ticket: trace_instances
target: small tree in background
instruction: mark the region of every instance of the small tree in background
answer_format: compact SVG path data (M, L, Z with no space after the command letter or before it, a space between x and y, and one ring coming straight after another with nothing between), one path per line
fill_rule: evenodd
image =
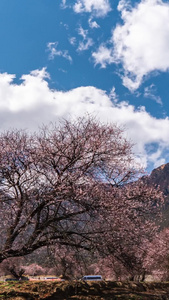
M90 267L91 262L92 264L92 259L93 257L90 252L70 247L63 245L59 245L55 246L51 246L49 247L47 252L50 259L53 263L53 268L50 269L49 272L56 275L56 276L60 276L64 279L74 279L81 278L87 271Z
M24 262L24 258L22 257L19 257L15 258L9 258L3 261L0 265L0 273L2 276L7 275L11 275L15 278L18 279L22 278L22 277L25 272L25 270L23 266Z
M124 266L120 261L115 259L112 255L106 256L108 257L98 259L95 263L91 263L91 264L89 267L89 274L101 274L105 279L110 280L122 281L128 279L129 279L130 275L129 273Z
M43 268L43 267L35 263L31 264L27 266L23 266L23 268L25 272L26 275L33 276L37 276L44 275L48 274L48 270L47 268Z
M109 196L102 194L102 198L105 203L108 196L111 200L107 206L107 209L104 209L103 214L106 222L102 223L102 227L104 234L102 241L102 246L99 242L99 248L110 257L112 257L112 263L115 261L119 261L130 275L131 279L136 275L142 275L142 279L144 279L146 270L144 266L144 260L147 254L149 244L155 237L158 232L158 226L161 215L161 207L163 202L163 198L160 192L152 187L148 186L140 180L124 186L121 188L114 188L109 191ZM104 227L105 224L106 230Z
M152 276L157 280L169 280L169 229L167 228L161 231L152 241L148 246L147 256L145 258L144 262L144 266L148 273L153 275Z

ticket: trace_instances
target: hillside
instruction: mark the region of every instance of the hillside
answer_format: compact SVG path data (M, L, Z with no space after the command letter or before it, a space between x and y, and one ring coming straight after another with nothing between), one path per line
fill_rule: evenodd
M163 216L162 227L169 227L169 163L161 165L157 168L154 169L149 176L144 176L142 179L147 183L151 185L153 185L157 188L158 186L163 193L165 198L163 212Z
M150 176L146 176L147 182L156 186L156 187L159 186L161 190L166 196L169 195L169 163L162 165L159 167L155 169L151 172Z

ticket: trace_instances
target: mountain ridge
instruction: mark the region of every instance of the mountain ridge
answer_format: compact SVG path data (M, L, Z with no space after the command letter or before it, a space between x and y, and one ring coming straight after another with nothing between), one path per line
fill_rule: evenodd
M149 184L153 185L157 188L158 186L162 192L163 192L165 196L169 195L169 163L165 164L164 164L152 170L151 174L147 176L143 176L143 180Z

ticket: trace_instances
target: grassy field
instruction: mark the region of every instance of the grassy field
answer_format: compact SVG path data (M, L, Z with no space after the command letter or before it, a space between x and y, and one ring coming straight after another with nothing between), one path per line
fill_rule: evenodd
M138 300L145 299L150 300L152 299L157 300L161 299L165 300L169 299L169 282L159 283L144 283L122 282L103 281L101 282L86 282L74 281L70 282L66 281L62 282L55 282L41 281L31 282L27 281L23 282L14 282L0 282L0 299L25 300L36 300L40 299L47 300L67 300L71 299L78 300L101 300L105 299L109 300L118 299L124 299L128 300L132 299Z

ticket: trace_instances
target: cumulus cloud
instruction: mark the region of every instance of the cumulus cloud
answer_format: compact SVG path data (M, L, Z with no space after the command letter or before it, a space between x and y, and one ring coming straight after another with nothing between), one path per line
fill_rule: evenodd
M111 64L111 63L115 62L113 55L112 50L111 48L107 48L105 45L101 44L98 49L97 51L92 53L92 57L94 61L94 63L95 65L100 64L101 66L101 68L106 68L107 64Z
M68 50L59 50L57 49L58 45L58 42L49 42L47 45L47 51L49 51L49 59L53 60L55 57L56 56L60 56L70 61L71 63L72 61L72 57L69 55Z
M130 91L134 91L139 88L146 76L157 71L165 72L169 70L169 4L160 0L143 0L132 7L128 0L121 0L118 5L118 10L120 11L123 24L119 24L112 32L112 36L110 40L112 44L109 48L101 44L97 51L93 52L92 55L95 64L100 64L102 68L106 68L107 65L112 63L121 64L123 69L122 79L123 81L123 85L127 87Z
M111 8L109 0L77 0L73 8L76 13L81 13L85 12L90 13L98 17L103 17L107 15L111 10Z
M34 71L21 77L21 83L18 84L14 83L15 76L6 73L0 74L0 125L1 131L11 128L24 128L30 130L37 130L39 126L51 122L58 122L58 118L74 118L78 116L82 116L87 113L94 115L103 122L114 122L126 128L126 136L135 144L134 151L139 160L146 167L149 162L154 163L156 167L158 163L165 159L164 153L169 147L169 118L159 119L153 117L142 107L136 110L135 107L125 102L120 102L115 92L114 86L109 96L105 91L92 86L80 87L65 92L51 89L48 84L49 76L45 69ZM157 145L154 150L148 147L155 143Z
M114 45L114 49L113 56L115 61L122 64L124 71L123 80L123 84L132 91L136 90L140 85L146 75L156 70L163 71L168 71L169 67L169 3L158 0L142 0L140 3L135 5L135 7L131 7L128 1L122 0L118 4L118 9L121 13L123 24L121 25L117 25L112 35L112 41Z

